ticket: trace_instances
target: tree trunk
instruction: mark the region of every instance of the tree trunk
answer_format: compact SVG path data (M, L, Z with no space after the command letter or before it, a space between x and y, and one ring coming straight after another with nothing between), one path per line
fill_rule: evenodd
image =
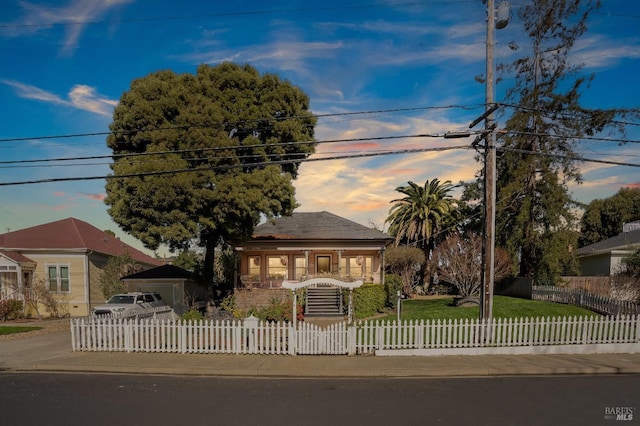
M214 281L215 250L216 246L217 238L211 238L211 237L206 240L205 249L205 254L203 268L203 277L205 281L207 288L209 288L215 299L216 295L216 284Z

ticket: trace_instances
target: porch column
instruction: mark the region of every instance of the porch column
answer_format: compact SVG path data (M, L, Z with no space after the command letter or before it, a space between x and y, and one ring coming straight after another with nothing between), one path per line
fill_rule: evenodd
M307 250L304 251L305 255L305 276L308 280L309 274L309 251Z
M338 258L338 270L337 268L338 276L340 277L342 276L341 265L341 259L342 251L344 250L337 250Z
M385 253L386 249L384 246L380 251L381 264L380 273L381 284L384 286L385 282Z

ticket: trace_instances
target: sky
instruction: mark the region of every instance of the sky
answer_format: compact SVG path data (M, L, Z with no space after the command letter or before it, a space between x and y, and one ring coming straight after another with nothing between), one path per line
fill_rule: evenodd
M303 163L295 184L299 212L328 211L365 225L383 228L393 199L402 196L395 189L411 181L422 184L427 180L472 181L481 167L473 149L466 149L474 139L445 139L437 136L463 130L484 111L485 85L475 79L486 71L486 5L480 0L343 0L237 1L233 2L138 0L66 0L58 1L5 1L0 19L0 109L0 233L73 217L114 233L124 241L140 249L142 244L122 231L109 217L104 200L108 160L28 162L24 161L110 155L105 139L114 108L133 80L166 68L178 73L194 73L199 64L216 65L225 61L252 65L261 72L275 73L297 86L310 97L312 112L321 116L316 127L316 140L355 139L351 143L320 144L313 158L423 148L453 148L443 150ZM585 108L640 108L640 1L603 0L602 8L590 18L589 29L572 51L571 62L584 65L583 73L596 76L582 96ZM570 188L575 199L584 203L614 195L621 187L640 187L637 167L588 162L580 164L584 182ZM586 158L640 164L640 123L630 119L624 144L602 139L580 141L577 151ZM495 63L508 63L526 51L508 49L512 41L526 49L526 38L517 12L527 0L511 1L512 20L506 28L495 31ZM18 185L14 182L92 176L96 179ZM495 101L502 101L510 80L506 78L496 85Z

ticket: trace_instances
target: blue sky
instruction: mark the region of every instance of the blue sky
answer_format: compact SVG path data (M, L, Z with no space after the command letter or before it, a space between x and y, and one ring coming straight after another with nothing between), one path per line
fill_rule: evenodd
M61 138L46 137L107 132L114 106L133 80L161 69L193 73L200 63L215 65L225 60L250 64L262 72L274 72L303 89L310 96L313 113L330 115L319 120L315 133L318 140L435 134L465 129L484 110L485 88L473 78L485 72L486 7L481 0L459 1L336 1L216 2L187 0L180 2L141 0L4 1L0 27L0 97L3 117L0 131L0 161L109 155L104 135ZM364 224L383 225L398 185L430 179L471 181L480 167L472 150L459 150L303 163L296 185L299 211L329 211ZM603 6L591 19L589 32L578 42L571 61L585 64L584 72L597 74L582 100L591 108L640 108L640 1L603 0ZM104 179L40 184L0 186L0 233L74 216L101 229L111 229L126 242L141 247L110 220L104 202ZM38 163L0 164L0 183L66 177L104 176L110 171L105 159L72 163ZM590 163L582 164L584 183L571 188L579 202L612 196L621 187L640 185L637 168ZM470 144L472 139L412 138L320 145L317 156ZM640 163L638 143L621 145L608 141L582 141L577 151L590 158ZM512 1L513 19L508 27L496 32L495 62L509 62L519 54L506 46L512 41L524 45L524 34L516 10L527 1ZM638 124L629 126L627 139L640 141ZM501 100L504 83L497 85L496 100ZM350 116L343 113L384 111Z

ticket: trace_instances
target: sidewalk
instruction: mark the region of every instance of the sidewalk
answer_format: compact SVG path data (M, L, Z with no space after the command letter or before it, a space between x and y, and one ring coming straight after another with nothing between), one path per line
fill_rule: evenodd
M100 352L72 352L69 331L0 341L0 371L34 371L154 374L241 377L470 377L521 375L620 374L640 374L640 354L548 355L433 356L429 357L321 356L247 355L148 353Z

